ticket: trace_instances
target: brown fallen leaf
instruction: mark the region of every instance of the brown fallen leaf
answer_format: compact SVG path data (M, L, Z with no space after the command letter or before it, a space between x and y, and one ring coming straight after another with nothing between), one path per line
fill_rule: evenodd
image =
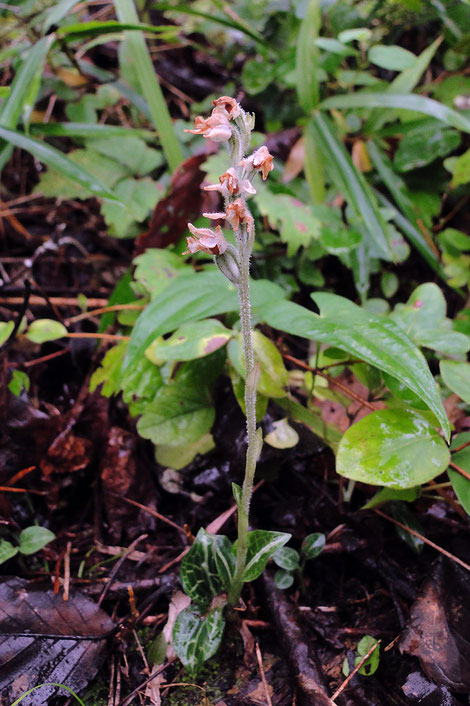
M401 651L418 657L425 673L432 681L444 685L457 692L470 693L470 578L468 572L448 561L438 563L424 587L419 597L412 607L407 627L401 637L399 645Z
M42 683L64 684L76 692L84 688L97 672L105 656L106 640L116 625L103 610L80 592L71 593L67 602L60 596L55 596L53 590L15 577L0 581L0 706L8 706L30 689ZM49 703L53 695L59 692L55 686L44 686L22 700L22 706L41 706Z
M201 154L192 157L183 162L177 169L172 178L168 195L160 200L155 208L148 231L141 234L136 240L134 255L140 254L149 248L164 248L171 244L175 244L187 230L187 223L203 211L217 210L218 198L216 194L201 190L201 185L206 175L200 168L207 158L208 154Z

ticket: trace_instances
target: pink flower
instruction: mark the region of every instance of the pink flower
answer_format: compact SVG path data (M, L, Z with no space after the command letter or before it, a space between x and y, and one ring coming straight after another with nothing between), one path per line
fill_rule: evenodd
M224 253L227 248L227 244L221 228L217 225L215 231L209 228L197 228L190 223L188 223L188 227L193 236L187 236L187 244L188 250L182 254L194 253L198 251L202 251L212 255L218 255Z
M209 185L204 187L205 190L210 191L219 191L227 199L229 195L233 195L238 193L255 194L256 192L251 183L248 179L243 179L240 183L236 170L231 166L223 175L219 177L220 184Z
M232 134L232 129L230 125L228 115L224 109L220 110L215 107L210 117L205 119L201 116L197 116L195 120L195 126L193 130L185 130L185 132L201 135L216 142L221 142L229 140Z
M226 212L226 218L234 230L234 231L238 231L240 224L246 224L249 232L252 230L254 222L252 217L243 199L239 198L227 205Z
M266 146L262 146L247 158L244 159L239 163L243 166L251 166L262 173L263 180L267 179L269 173L273 168L273 157L269 152Z
M217 109L225 110L231 120L232 119L238 117L241 113L241 108L238 102L234 99L227 96L223 96L211 102L213 106Z

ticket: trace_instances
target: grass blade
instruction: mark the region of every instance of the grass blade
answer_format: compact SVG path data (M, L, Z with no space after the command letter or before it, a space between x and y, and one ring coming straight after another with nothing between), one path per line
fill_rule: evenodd
M10 93L10 87L6 86L0 86L0 98L7 98Z
M47 11L44 22L43 29L44 34L46 34L50 27L59 23L78 2L78 0L61 0L55 4Z
M58 38L63 38L67 41L71 41L88 37L93 37L105 34L127 31L139 31L148 32L160 35L166 39L176 36L179 31L177 27L167 26L156 26L138 23L126 23L115 21L105 21L101 22L95 21L67 25L59 29L56 34Z
M8 142L9 144L24 150L30 153L40 160L66 177L72 179L88 190L93 195L100 198L109 199L115 202L121 203L107 187L102 184L94 177L74 163L59 151L43 143L26 136L16 131L0 126L0 138Z
M155 135L152 131L141 129L128 128L119 126L87 123L66 122L64 123L30 123L30 130L31 134L36 136L57 137L83 138L85 139L100 138L123 137L130 136L139 137L146 140L151 140L155 139Z
M419 216L414 205L408 195L405 183L394 171L388 158L371 139L367 144L369 155L376 170L398 206L408 220L412 228L407 230L408 238L412 244L422 255L434 269L439 269L439 255L433 243L430 234L427 239L425 235L421 230L425 228L422 224L420 229Z
M319 84L317 76L319 65L319 53L317 48L314 43L314 39L318 36L321 24L321 16L318 0L310 0L308 5L306 14L301 24L297 41L296 58L296 85L298 101L305 113L309 114L319 104Z
M143 95L147 101L152 115L152 119L159 134L159 138L170 170L172 173L183 160L182 150L174 131L170 115L162 92L156 76L149 52L142 32L131 32L126 34L126 42L135 67ZM138 17L133 0L113 0L120 23L138 24Z
M374 196L369 186L362 175L355 167L348 153L334 131L328 119L323 114L316 112L310 122L311 129L315 135L316 143L322 155L331 179L353 209L358 220L362 225L362 229L367 238L367 245L375 252L377 256L389 261L393 259L386 224L380 212Z
M329 98L322 102L319 107L324 110L339 108L347 109L352 108L374 108L408 110L422 113L438 119L446 124L465 132L470 133L470 119L445 105L426 97L413 94L363 93L355 93L347 95L340 95Z

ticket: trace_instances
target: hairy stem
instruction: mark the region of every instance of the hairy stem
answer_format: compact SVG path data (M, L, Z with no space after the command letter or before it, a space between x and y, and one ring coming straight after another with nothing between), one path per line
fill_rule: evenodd
M251 324L251 314L249 272L251 248L246 241L240 250L240 282L238 288L245 368L246 372L245 397L246 418L248 443L246 457L245 473L242 491L242 496L238 511L238 540L235 572L229 594L229 601L233 606L238 602L243 584L243 577L246 565L249 510L259 448L256 429L256 372L255 368Z

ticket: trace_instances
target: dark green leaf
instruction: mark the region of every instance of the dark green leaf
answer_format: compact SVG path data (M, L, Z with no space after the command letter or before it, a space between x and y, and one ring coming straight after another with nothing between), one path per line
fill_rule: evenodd
M167 38L176 34L178 30L168 25L156 26L156 25L124 23L113 20L108 21L92 21L65 25L57 30L57 36L62 37L67 41L72 41L88 37L92 37L105 34L128 31L140 31L163 35Z
M401 501L412 502L421 496L421 486L400 490L399 489L385 488L380 489L361 509L371 509L387 502L396 501Z
M422 417L410 409L406 416L400 411L388 409L372 413L348 429L340 443L336 461L337 473L356 481L398 489L412 488L433 479L447 468L450 456L445 442L435 429Z
M466 512L470 516L470 480L459 472L449 467L447 472L452 485L453 489ZM459 451L452 454L452 461L466 472L470 474L470 445ZM470 441L470 432L459 434L452 440L451 450L455 449Z
M27 374L23 371L16 369L12 372L12 377L8 385L8 389L16 396L20 396L24 388L27 392L30 387L30 380Z
M394 156L394 166L397 171L404 172L423 167L429 164L439 157L442 157L455 150L460 145L461 139L460 135L456 130L440 126L427 131L425 130L418 130L405 135L400 142L397 150Z
M313 559L317 557L322 551L325 545L326 541L325 535L321 533L312 533L307 536L303 541L301 546L301 550L304 556L308 559Z
M215 596L223 590L224 585L220 576L213 551L213 541L210 534L201 527L189 551L183 559L181 564L180 579L184 592L198 605L207 606Z
M172 639L175 652L184 665L191 671L195 671L208 659L216 653L222 640L225 624L225 620L223 616L223 607L215 608L203 615L193 608L189 607L180 612L177 617L173 628Z
M291 535L287 533L261 530L255 530L248 533L248 540L247 557L245 571L243 577L243 582L249 582L254 580L260 576L266 566L267 562L276 552L280 548L289 541Z
M286 388L288 381L288 374L281 355L273 342L258 331L254 329L253 334L253 344L255 359L260 363L261 369L257 388L262 395L278 398L286 395ZM240 334L229 342L228 353L231 362L239 374L245 377L245 372L243 356L243 342Z
M376 639L369 635L365 635L360 641L357 646L357 656L355 660L355 665L357 666L367 654L372 647L377 644L376 649L371 654L363 664L359 670L359 673L365 676L370 676L375 673L379 665L380 653L380 645L378 645Z
M272 557L277 566L287 571L294 571L299 568L299 553L295 550L289 547L283 547L278 549Z

